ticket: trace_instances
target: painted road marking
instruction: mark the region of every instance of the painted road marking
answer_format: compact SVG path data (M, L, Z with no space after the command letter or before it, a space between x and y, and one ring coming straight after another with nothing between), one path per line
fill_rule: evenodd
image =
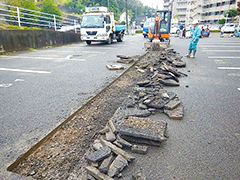
M232 56L210 56L207 58L212 59L240 59L240 57Z
M87 61L84 59L78 58L82 56L83 55L68 55L65 59L73 61Z
M240 67L218 67L218 69L223 70L240 70Z
M205 48L215 48L213 47L218 48L223 48L227 47L228 48L233 48L231 47L236 48L240 48L240 46L220 46L218 45L212 46L200 45L200 47Z
M14 58L29 59L37 59L52 60L63 59L64 61L64 58L58 58L44 57L38 57L24 56L8 56L2 55L4 56L0 56L0 58Z
M7 88L13 85L13 84L10 83L6 84L2 83L1 85L0 83L0 87Z
M227 45L231 44L230 45L232 44L233 45L237 44L235 45L239 45L239 42L233 43L226 42L228 43L222 42L216 42L214 43L199 43L199 45L219 45L220 44L224 45L229 44Z
M24 82L26 80L22 79L17 79L13 82Z
M223 49L225 50L203 50L201 51L205 51L218 52L240 52L240 50L227 50Z
M66 61L66 58L49 57L40 57L42 56L38 57L24 56L6 56L2 55L4 56L0 56L0 58L6 58L11 59L15 58L24 59L34 59L49 60L54 60L58 61L58 60L62 61ZM80 62L85 61L87 60L83 59L79 59L71 58L67 60L77 61L82 61Z
M240 88L237 89L240 91Z
M227 75L229 76L240 77L240 74L231 73L229 74Z
M18 72L33 73L45 74L49 74L52 72L44 71L30 70L16 69L4 68L0 68L0 71L7 71Z

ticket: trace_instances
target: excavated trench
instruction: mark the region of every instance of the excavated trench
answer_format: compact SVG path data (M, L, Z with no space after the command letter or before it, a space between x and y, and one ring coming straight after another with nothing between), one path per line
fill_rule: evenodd
M145 71L136 67L142 66L145 64L153 64L155 61L160 59L162 55L161 51L150 51L141 57L126 71L118 78L101 91L101 92L91 99L64 122L51 132L43 139L22 156L17 159L8 169L10 171L37 179L87 179L87 173L85 168L90 164L85 160L85 155L93 152L92 145L97 136L99 131L104 128L109 120L114 114L116 110L120 107L123 102L132 92L133 87L135 87L137 82L142 80L145 75Z

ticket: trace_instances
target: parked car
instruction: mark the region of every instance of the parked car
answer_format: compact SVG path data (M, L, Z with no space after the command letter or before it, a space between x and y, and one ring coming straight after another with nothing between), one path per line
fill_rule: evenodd
M226 23L221 29L221 33L234 33L235 29L235 24L233 23Z
M178 26L172 26L170 32L172 34L179 34L180 30Z
M79 33L80 35L81 28L80 24L76 24L78 25L73 26L75 25L66 25L59 27L61 28L56 31L63 32L73 32L74 34L75 30L75 27L78 34Z
M217 25L213 25L211 26L210 27L210 31L215 31L220 30L220 27Z

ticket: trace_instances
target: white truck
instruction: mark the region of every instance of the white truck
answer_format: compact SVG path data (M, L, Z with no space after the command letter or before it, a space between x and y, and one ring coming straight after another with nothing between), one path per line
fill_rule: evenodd
M105 7L86 7L86 12L83 14L82 18L81 27L81 40L85 41L89 45L93 42L105 42L109 44L111 44L114 39L116 38L117 42L122 42L126 28L126 26L124 25L115 25L114 14L115 13L109 12L108 13L108 9Z

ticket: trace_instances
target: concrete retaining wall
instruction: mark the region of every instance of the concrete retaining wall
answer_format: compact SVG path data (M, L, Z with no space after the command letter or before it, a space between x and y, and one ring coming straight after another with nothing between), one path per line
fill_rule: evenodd
M30 48L41 48L47 46L54 46L72 43L79 42L80 40L80 34L61 32L54 31L48 30L0 30L0 52L6 52L19 51L26 50Z

